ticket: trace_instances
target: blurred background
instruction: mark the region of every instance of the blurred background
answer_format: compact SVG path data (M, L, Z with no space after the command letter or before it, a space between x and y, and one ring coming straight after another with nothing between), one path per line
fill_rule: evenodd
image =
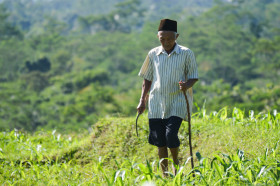
M160 0L0 0L0 131L11 130L15 128L33 132L37 130L49 130L56 129L60 131L73 132L88 128L99 119L108 116L135 116L138 102L140 97L142 80L137 75L149 50L161 44L157 39L157 30L160 19L167 18L178 20L178 44L186 46L194 51L198 63L200 81L194 86L194 112L205 108L207 112L217 111L226 106L229 111L236 107L243 110L248 114L250 109L259 112L276 112L280 105L280 0Z

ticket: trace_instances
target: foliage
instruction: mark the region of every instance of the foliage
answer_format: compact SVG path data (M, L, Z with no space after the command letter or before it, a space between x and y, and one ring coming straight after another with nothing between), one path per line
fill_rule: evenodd
M22 35L20 31L17 28L7 21L7 19L9 15L6 10L2 3L1 5L0 3L0 41L13 37L15 37L19 39L22 39Z
M141 9L140 6L141 2L138 0L132 0L124 2L123 2L116 4L116 10L111 12L109 15L100 15L96 16L80 17L77 21L82 25L82 29L85 33L85 31L92 33L102 31L108 31L112 32L117 31L128 33L132 31L133 30L141 28L143 24L144 9Z
M73 0L55 0L50 2L49 0L42 0L38 1L34 0L2 0L0 3L4 4L11 13L9 20L18 26L23 30L29 33L29 35L42 33L42 29L50 22L54 20L65 25L63 33L67 35L73 32L78 33L82 30L86 32L91 31L87 29L91 27L88 23L94 20L100 27L94 29L101 29L105 28L122 30L127 32L131 27L139 29L140 26L143 25L143 20L152 21L162 19L160 18L170 16L176 12L180 12L187 9L185 15L191 15L200 13L211 7L212 3L212 0L191 0L187 2L181 0L177 0L172 3L166 0L141 0L143 1L135 0L102 0L98 1L88 0L83 0L79 1ZM120 18L117 20L114 18Z
M101 117L112 115L131 116L135 114L141 92L142 79L137 76L145 57L150 49L159 45L156 35L159 18L166 17L178 20L179 44L186 46L193 50L197 59L200 80L194 87L195 111L204 105L209 110L217 110L227 105L231 111L236 106L247 112L251 110L268 112L279 107L279 35L278 12L279 1L214 1L186 1L176 0L174 4L164 0L159 2L153 0L137 1L108 1L98 4L89 0L77 1L68 0L40 1L33 1L21 0L9 1L3 0L0 4L0 38L0 91L1 115L0 122L1 130L17 128L33 131L42 128L76 131L80 128L87 128ZM154 15L154 12L166 12L165 6L169 8L170 13ZM46 68L42 68L42 59L46 59ZM47 7L51 10L52 14L45 15ZM84 28L77 20L87 23ZM95 11L91 14L93 6ZM193 11L189 12L190 6Z
M92 134L81 130L79 134L61 134L56 131L41 131L31 134L16 130L0 133L0 164L1 168L0 177L0 182L4 184L52 184L59 185L63 184L86 185L90 184L113 185L140 185L148 182L157 185L247 185L256 184L279 185L279 126L280 116L276 110L272 113L263 113L255 114L252 110L247 118L242 110L235 108L230 116L225 108L207 115L204 108L193 115L192 129L193 133L193 146L196 153L194 170L191 170L188 143L187 123L184 122L179 132L181 141L180 160L181 164L178 168L178 174L174 175L170 170L168 177L163 177L160 167L160 162L156 157L156 148L147 144L148 127L146 115L139 118L140 138L136 137L134 122L134 118L111 117L102 119L92 126ZM173 160L169 159L170 166Z
M29 72L32 71L37 71L46 72L50 70L51 66L51 64L49 60L47 60L49 59L45 57L43 58L38 60L38 61L31 63L29 61L25 62L25 65Z

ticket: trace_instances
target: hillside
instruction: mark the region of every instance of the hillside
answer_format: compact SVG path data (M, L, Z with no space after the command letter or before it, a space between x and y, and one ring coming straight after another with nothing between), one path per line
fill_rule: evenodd
M168 17L175 13L184 11L184 16L197 15L210 8L213 4L212 0L191 0L187 1L181 0L173 0L171 4L169 0L131 0L127 1L123 0L71 0L41 0L37 1L27 0L3 0L2 3L8 10L10 15L9 20L13 25L17 25L23 30L29 34L27 35L41 33L42 31L39 27L45 27L48 21L54 20L58 23L62 24L65 26L63 34L68 34L72 32L79 32L79 25L82 24L80 18L90 16L100 16L108 14L113 11L115 15L121 15L117 10L122 10L126 11L127 7L126 6L127 3L137 3L137 9L141 9L141 17L137 17L143 21L153 21L161 19L164 17ZM133 17L133 11L128 14ZM133 6L128 7L132 8Z
M143 62L150 49L160 44L156 36L159 19L144 12L145 6L156 4L159 12L167 12L165 8L168 1L144 1L130 0L110 5L106 11L101 9L97 14L79 15L77 19L76 30L72 30L71 23L61 18L69 12L73 12L76 6L81 12L84 7L90 9L104 5L89 4L93 1L28 1L17 0L1 2L0 12L0 131L7 131L17 129L33 132L42 130L56 130L62 132L78 132L80 128L87 129L100 118L108 116L123 116L127 117L135 115L140 96L142 79L137 76ZM193 50L198 63L199 81L194 87L194 112L204 107L210 111L218 110L227 106L230 112L234 107L238 107L248 115L249 111L272 113L274 109L278 109L280 105L280 74L279 69L280 31L279 16L280 0L262 1L216 1L211 5L205 1L188 1L185 6L177 7L184 2L177 0L178 4L172 4L169 14L161 14L157 16L169 15L169 18L178 20L178 31L180 35L177 42ZM30 29L23 28L15 20L25 19L32 22ZM44 17L45 8L53 5L49 16ZM186 13L190 7L185 7L190 5L192 10L198 9L194 15ZM73 2L81 4L73 6ZM10 6L17 8L15 12ZM55 5L60 2L65 4ZM14 19L16 13L18 18Z
M148 181L160 185L185 184L189 185L240 184L258 184L279 185L279 179L279 133L280 115L275 111L273 115L267 114L258 114L250 113L250 117L246 117L241 110L235 109L232 116L227 115L226 109L222 109L217 113L213 112L209 115L205 115L205 111L198 112L193 115L192 127L195 158L195 178L192 177L189 159L187 124L184 122L180 130L180 138L182 143L180 149L180 159L181 163L179 173L175 177L170 171L170 177L163 178L159 166L156 149L147 144L148 127L146 114L139 118L139 138L136 137L134 118L125 118L113 117L100 119L92 128L91 132L82 131L78 134L61 134L55 131L39 131L32 135L20 131L0 132L0 152L1 162L0 183L5 184L19 184L31 185L35 184L74 185L80 184L131 185L138 185Z

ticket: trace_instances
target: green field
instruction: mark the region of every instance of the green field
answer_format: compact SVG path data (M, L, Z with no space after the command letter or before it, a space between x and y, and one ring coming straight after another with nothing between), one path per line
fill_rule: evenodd
M279 127L280 87L280 0L175 0L108 0L104 1L90 0L0 0L0 185L141 185L147 183L157 185L280 185ZM148 123L147 114L142 115L139 120L139 139L135 131L135 115L141 92L142 78L137 77L144 60L151 49L160 45L157 35L159 20L167 17L178 21L178 44L188 47L194 52L198 66L199 80L194 87L194 101L192 127L192 133L195 168L191 169L188 141L188 123L184 122L180 130L179 136L181 140L179 172L175 177L170 166L168 177L162 177L160 161L157 157L157 148L148 144Z
M100 120L92 126L92 130L80 132L79 134L60 134L55 131L39 131L33 134L15 130L0 133L0 181L2 185L140 185L146 183L153 185L259 185L280 185L280 153L278 145L279 135L280 114L275 110L271 113L262 113L256 114L252 111L248 113L249 117L245 117L245 113L238 109L231 110L232 115L228 115L227 109L223 108L218 112L211 112L208 116L203 109L193 114L192 127L195 166L194 170L191 169L188 142L187 123L183 122L179 135L181 140L179 173L175 176L170 169L170 175L166 178L162 176L157 155L157 149L147 143L148 127L147 114L139 117L139 138L136 137L134 118L108 117ZM169 160L171 165L173 160Z

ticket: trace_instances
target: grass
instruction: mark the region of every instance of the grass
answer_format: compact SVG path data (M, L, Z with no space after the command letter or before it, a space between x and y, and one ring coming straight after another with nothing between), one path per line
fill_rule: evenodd
M63 135L55 131L41 131L34 134L30 134L16 130L0 133L0 183L4 185L140 185L146 183L157 185L262 185L279 185L280 179L279 129L280 114L276 110L272 113L262 113L254 114L252 110L247 116L242 110L236 108L228 116L228 110L224 108L217 112L212 112L207 115L203 109L193 114L192 127L193 151L195 155L195 168L191 170L188 142L187 122L183 122L179 135L181 141L180 152L180 164L178 174L174 175L170 172L167 178L162 177L160 162L157 157L157 149L147 143L148 129L148 120L146 115L140 117L138 122L139 126L139 138L136 137L135 126L135 118L124 118L112 117L100 119L92 128L92 132L79 134ZM171 165L173 160L169 160Z

